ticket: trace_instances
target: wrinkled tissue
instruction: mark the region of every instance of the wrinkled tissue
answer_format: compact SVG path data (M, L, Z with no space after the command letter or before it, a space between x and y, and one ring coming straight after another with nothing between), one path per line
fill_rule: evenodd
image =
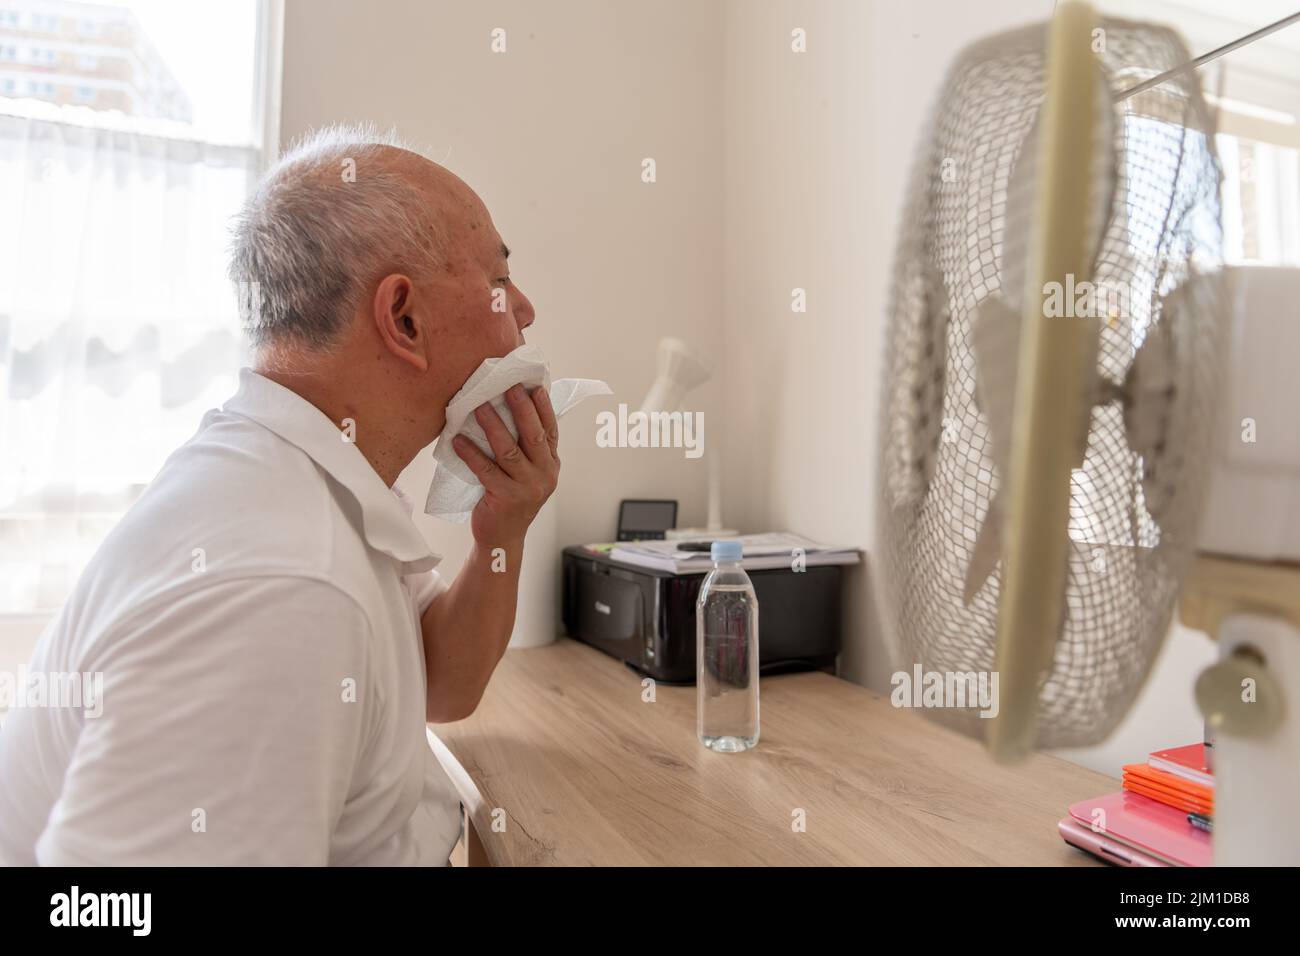
M516 384L522 384L530 393L538 386L548 389L557 419L578 403L590 397L613 394L606 382L590 379L568 378L551 382L549 366L540 348L535 345L523 345L503 357L485 360L453 398L446 409L446 423L434 447L435 470L426 501L425 513L456 523L464 523L484 493L483 485L452 448L452 438L459 433L468 438L490 458L496 459L487 438L473 413L478 406L490 402L514 437L518 439L518 430L504 394Z

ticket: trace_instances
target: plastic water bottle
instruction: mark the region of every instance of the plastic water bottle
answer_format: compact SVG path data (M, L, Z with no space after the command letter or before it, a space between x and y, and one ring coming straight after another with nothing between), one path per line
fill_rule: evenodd
M710 546L714 567L702 583L696 607L697 631L697 734L703 745L717 752L735 753L754 747L759 739L759 623L758 604L751 580L741 566L742 546L739 541L716 541Z

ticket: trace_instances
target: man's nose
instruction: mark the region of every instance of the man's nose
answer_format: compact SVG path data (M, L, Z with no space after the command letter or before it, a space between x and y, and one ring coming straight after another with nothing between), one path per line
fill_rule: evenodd
M535 320L535 311L528 297L521 292L523 291L518 291L518 300L515 305L514 312L516 320L521 331L531 326Z

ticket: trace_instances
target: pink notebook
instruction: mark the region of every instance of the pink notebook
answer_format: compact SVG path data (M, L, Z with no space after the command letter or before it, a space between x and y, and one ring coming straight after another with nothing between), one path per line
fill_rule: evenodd
M1121 792L1079 802L1069 807L1070 818L1091 832L1095 821L1102 832L1096 835L1114 840L1168 865L1183 866L1212 866L1212 835L1188 823L1186 813L1139 794Z

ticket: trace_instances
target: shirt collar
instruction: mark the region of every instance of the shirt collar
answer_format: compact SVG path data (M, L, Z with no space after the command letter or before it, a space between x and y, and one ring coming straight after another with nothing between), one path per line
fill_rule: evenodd
M255 421L301 450L354 497L361 511L363 536L371 547L390 556L402 564L405 574L427 571L440 563L441 556L433 553L412 520L411 501L395 488L388 487L353 443L316 407L293 391L248 368L242 368L238 392L224 404L224 411Z

